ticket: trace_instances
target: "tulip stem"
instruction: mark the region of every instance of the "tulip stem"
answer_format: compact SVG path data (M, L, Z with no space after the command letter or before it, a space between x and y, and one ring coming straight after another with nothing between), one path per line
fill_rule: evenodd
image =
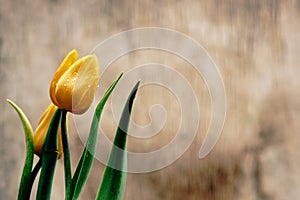
M31 173L31 180L28 190L31 191L34 181L42 165L42 160L41 157L35 166Z
M53 116L48 129L44 142L42 150L42 168L41 170L40 177L38 185L37 195L36 199L39 200L50 200L53 180L54 173L56 164L58 157L58 129L61 119L61 109L57 109Z
M61 127L62 141L63 145L64 159L64 163L65 181L65 199L67 200L71 199L71 195L70 194L71 190L72 178L71 171L70 154L68 140L67 136L66 119L67 112L66 110L62 110Z

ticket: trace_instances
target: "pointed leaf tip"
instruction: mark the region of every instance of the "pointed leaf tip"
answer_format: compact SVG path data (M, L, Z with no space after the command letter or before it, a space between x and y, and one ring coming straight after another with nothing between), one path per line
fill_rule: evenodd
M134 101L140 82L139 80L133 88L130 93L128 97L122 113L118 128L115 136L114 143L110 153L108 164L106 167L101 184L99 188L97 196L97 200L105 200L107 199L118 200L123 198L124 193L126 185L127 156L126 153L126 143L127 137L128 127L130 120L130 116Z
M8 99L5 100L16 110L16 111L21 121L24 130L26 143L26 147L27 151L26 152L26 156L22 174L19 188L18 199L20 200L26 198L24 199L29 199L31 191L31 173L33 162L34 156L33 131L30 123L27 117L21 109L21 108L17 106L14 102Z

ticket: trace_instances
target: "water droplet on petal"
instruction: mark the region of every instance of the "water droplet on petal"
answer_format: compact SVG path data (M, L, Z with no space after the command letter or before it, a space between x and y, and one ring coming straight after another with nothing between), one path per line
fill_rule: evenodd
M66 83L62 85L64 86L68 85L66 84Z
M70 81L69 78L65 81L69 82Z

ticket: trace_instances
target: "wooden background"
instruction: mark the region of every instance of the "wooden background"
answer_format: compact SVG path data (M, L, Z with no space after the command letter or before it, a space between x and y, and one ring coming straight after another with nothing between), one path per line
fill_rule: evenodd
M35 128L41 114L49 103L48 89L51 78L62 59L69 50L76 48L81 56L87 54L100 42L114 34L133 28L152 26L170 28L181 32L195 39L206 49L218 66L224 79L227 95L227 117L222 135L217 145L208 157L201 161L196 157L209 123L210 111L209 95L202 79L191 82L201 103L199 107L204 108L203 117L196 140L184 155L172 165L159 171L142 175L128 174L125 199L253 199L300 199L300 158L299 154L300 138L300 97L299 88L300 38L299 34L300 12L300 0L258 0L218 0L160 1L156 0L136 1L99 1L93 0L75 1L0 0L0 135L0 199L16 199L19 180L23 164L25 144L21 126L15 112L4 100L8 98L16 102L26 113ZM139 52L134 56L128 56L115 63L113 74L129 70L132 63L136 63L155 60L175 66L190 80L195 80L194 71L170 56L146 52ZM166 91L155 88L146 88L140 91L134 113L134 119L141 123L148 123L147 107L158 100L164 105L176 100ZM175 102L173 107L168 105L166 110L176 117L167 120L167 127L162 131L161 136L146 143L129 140L128 149L146 151L160 147L170 140L178 118L178 106ZM92 173L80 199L94 199L104 166L96 161ZM70 130L70 137L74 167L83 147L71 119ZM64 199L62 160L59 161L53 191L52 199ZM109 117L102 122L103 127L113 134L114 128ZM112 79L108 74L100 85L100 91L105 90ZM106 108L105 115L110 116L110 110ZM127 67L119 67L125 62Z

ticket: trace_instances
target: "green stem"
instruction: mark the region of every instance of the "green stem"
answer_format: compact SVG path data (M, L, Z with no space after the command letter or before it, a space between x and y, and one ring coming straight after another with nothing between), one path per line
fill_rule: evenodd
M31 181L28 187L29 192L31 193L32 187L36 177L42 165L42 160L41 157L35 166L31 173Z
M57 109L53 116L48 129L47 134L44 141L42 152L42 167L39 181L38 185L37 196L36 200L50 200L53 180L54 173L56 164L58 157L58 133L57 135L59 125L61 120L61 109Z
M64 163L65 181L65 199L67 200L71 199L71 195L70 194L71 190L72 178L71 171L70 154L68 141L67 132L66 118L67 112L68 111L64 110L62 111L61 128L62 140L64 156Z

